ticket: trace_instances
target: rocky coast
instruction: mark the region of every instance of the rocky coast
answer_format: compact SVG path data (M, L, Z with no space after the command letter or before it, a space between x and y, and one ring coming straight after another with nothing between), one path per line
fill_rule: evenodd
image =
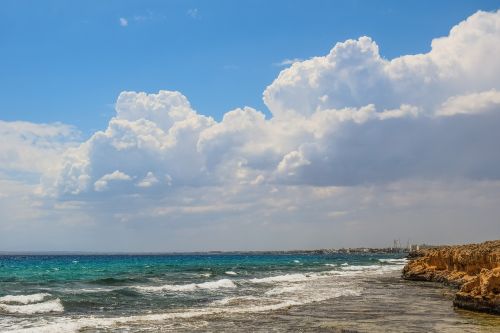
M456 246L446 246L419 251L411 254L409 263L403 268L403 278L410 280L441 282L456 287L458 290L455 295L453 303L456 307L475 311L486 312L500 315L500 240L481 243Z

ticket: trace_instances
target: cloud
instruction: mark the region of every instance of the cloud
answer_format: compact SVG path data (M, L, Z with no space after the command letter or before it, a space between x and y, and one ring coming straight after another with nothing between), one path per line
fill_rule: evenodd
M287 58L279 62L273 64L276 66L282 67L284 66L288 66L293 64L297 62L302 62L303 60L299 58L295 58L291 59Z
M337 43L328 54L290 64L264 91L263 98L271 117L249 106L227 111L220 122L198 113L181 92L164 90L154 93L127 91L120 93L115 105L116 112L104 130L95 133L85 141L74 144L74 128L60 124L0 123L0 130L9 142L0 147L1 172L21 172L33 168L43 178L32 199L46 215L56 221L69 211L78 211L79 221L107 221L108 225L135 236L138 222L151 221L148 237L157 237L160 225L176 245L195 234L211 237L203 244L221 244L230 234L235 249L242 241L241 233L250 235L258 248L263 228L270 238L286 234L292 246L294 240L307 247L306 239L320 239L323 245L333 233L339 242L365 230L384 238L377 230L395 230L420 234L434 223L446 231L456 220L463 233L458 232L449 240L456 240L475 228L466 221L472 211L482 216L474 218L484 229L484 236L499 231L490 218L497 216L500 197L500 153L498 149L500 118L500 61L496 55L500 53L500 12L478 12L451 29L450 35L433 40L429 53L383 59L376 44L369 36ZM123 224L135 231L123 231Z
M500 80L496 74L500 69L500 63L494 56L500 52L500 37L498 25L499 12L489 13L479 11L453 28L448 36L434 39L429 53L403 56L388 61L380 56L377 44L368 37L337 43L328 55L296 63L281 72L277 79L264 91L264 101L274 116L280 116L286 113L293 113L301 115L310 115L318 110L357 107L373 104L379 109L395 109L404 104L419 106L428 113L433 113L448 97L474 93L479 93L498 87Z
M126 92L121 93L116 103L116 116L111 119L106 130L97 132L87 141L83 143L76 149L70 151L64 156L60 174L56 181L56 187L60 193L69 193L75 195L93 190L91 185L106 175L119 170L135 179L143 179L151 172L164 185L162 190L168 190L168 182L180 185L201 185L209 182L204 171L203 158L197 151L196 144L200 132L214 123L214 119L197 114L183 95L177 92L162 91L157 94ZM135 186L131 183L123 184L122 192L136 191L147 186Z
M19 173L50 174L56 172L55 168L63 153L68 148L76 145L76 140L79 140L80 134L74 127L59 123L49 124L36 124L28 122L18 121L10 122L0 121L0 134L2 138L0 142L0 172Z
M496 146L500 139L497 128L500 123L500 78L495 74L500 62L493 55L500 51L500 13L478 12L452 29L449 36L435 39L430 53L406 56L390 60L380 57L377 44L367 37L336 44L328 55L294 63L282 72L264 92L264 100L274 117L266 119L263 113L249 107L228 111L219 123L194 111L187 98L179 92L163 91L153 95L140 92L122 92L116 103L116 116L111 119L106 130L95 134L78 148L66 153L56 183L57 193L74 195L107 189L106 176L118 170L139 181L122 184L120 193L140 193L154 186L157 192L168 192L183 186L231 186L235 184L275 184L327 186L354 186L414 179L500 179L500 155ZM485 63L493 70L483 70Z
M196 8L190 8L192 9L188 9L187 14L187 15L193 19L197 19L200 18L200 14L198 9Z
M128 26L128 20L125 18L121 17L120 16L119 21L120 26L124 27Z
M158 183L159 181L154 175L152 172L148 172L146 176L141 181L137 183L137 186L146 188L151 187Z
M474 93L450 97L445 101L437 111L437 115L444 116L451 116L461 114L476 114L486 112L492 112L500 110L500 92L494 89L478 93Z
M95 191L100 192L107 190L110 182L123 181L128 181L132 179L130 176L118 170L117 170L112 173L106 174L99 179L94 183L94 187Z

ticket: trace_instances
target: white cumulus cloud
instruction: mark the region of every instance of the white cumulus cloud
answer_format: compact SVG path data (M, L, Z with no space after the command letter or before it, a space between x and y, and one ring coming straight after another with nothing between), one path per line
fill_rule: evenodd
M106 188L105 176L119 170L138 181L121 188L120 193L137 193L156 184L157 191L173 191L172 187L188 186L224 186L261 183L352 186L412 179L440 179L445 178L500 179L500 157L495 146L500 139L497 127L500 122L499 100L500 78L496 74L500 69L500 62L494 55L500 52L500 13L479 12L452 28L450 35L432 40L432 50L425 54L403 56L390 60L381 57L376 43L368 37L337 43L327 55L296 62L282 72L264 92L264 101L274 116L269 120L258 110L246 107L227 112L220 122L197 113L183 94L173 91L161 91L154 95L141 92L122 92L116 103L116 116L111 119L106 130L96 133L87 141L65 154L56 185L59 193L73 195ZM171 187L161 181L168 177ZM474 140L462 134L467 132Z
M496 55L500 53L499 12L489 13L480 11L451 29L450 35L432 40L430 53L404 56L389 60L380 57L378 46L371 38L365 36L358 39L337 43L328 55L317 57L301 62L294 63L291 67L282 71L279 76L264 92L264 100L274 116L293 113L307 116L318 110L348 107L360 107L372 103L379 109L394 109L403 104L420 106L429 113L435 112L435 108L452 96L482 92L498 87L500 80L497 74L500 70L500 64Z
M112 173L106 174L97 180L94 184L94 189L99 192L107 190L110 182L123 181L128 181L132 179L130 176L118 170L117 170Z
M453 96L447 99L437 111L437 115L444 116L451 116L459 114L474 114L492 111L492 112L500 110L500 91L493 89L478 93L474 93L456 96Z
M0 171L9 172L21 172L43 174L50 174L57 171L55 168L62 155L69 147L74 146L79 138L79 133L74 127L59 123L49 124L37 124L20 121L8 122L0 120L0 135L2 139L0 142Z
M192 230L211 230L214 243L223 241L224 230L236 223L239 229L249 232L252 220L275 236L280 231L292 230L315 239L325 237L307 227L307 223L323 223L322 228L330 221L343 221L334 228L340 235L352 235L363 226L375 232L379 226L399 227L389 212L409 221L421 220L421 214L431 218L439 205L466 230L467 209L484 213L483 229L498 233L490 218L499 212L494 200L500 198L500 130L500 57L500 12L478 12L451 29L449 35L433 39L429 53L386 59L380 56L378 45L369 36L337 43L327 55L291 63L265 90L263 98L272 115L267 120L263 112L247 106L228 111L220 121L198 113L181 92L162 90L156 93L125 91L118 96L115 107L116 113L102 131L95 132L88 140L74 144L74 128L62 124L45 125L0 122L0 132L8 143L0 144L0 174L36 170L42 181L35 205L81 212L81 220L133 222L137 221L184 221L187 231L174 241L189 240ZM196 218L213 222L212 227L191 228ZM460 214L452 209L454 194L461 205ZM405 222L400 228L420 232ZM443 217L442 230L453 223ZM366 226L365 220L373 221L377 227Z

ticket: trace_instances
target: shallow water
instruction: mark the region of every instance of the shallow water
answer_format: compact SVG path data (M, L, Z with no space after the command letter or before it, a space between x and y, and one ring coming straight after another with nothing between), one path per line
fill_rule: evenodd
M202 254L198 255L106 256L0 256L0 331L39 332L80 332L219 331L257 331L394 332L500 332L500 318L463 311L454 310L451 303L452 291L436 284L404 281L399 278L404 261L397 255L337 255L287 254Z

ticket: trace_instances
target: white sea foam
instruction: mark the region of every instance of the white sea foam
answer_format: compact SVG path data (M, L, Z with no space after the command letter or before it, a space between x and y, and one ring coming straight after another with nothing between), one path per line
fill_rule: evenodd
M358 271L375 270L380 269L383 267L379 265L353 265L351 266L345 266L341 267L342 270L353 271Z
M265 292L265 295L273 296L276 295L280 295L284 294L295 293L301 290L303 290L305 286L301 284L296 284L296 285L277 287L269 290Z
M238 275L236 272L232 271L226 271L225 274L228 275L234 276Z
M305 274L298 273L294 274L287 274L283 275L273 276L262 278L257 278L249 279L248 281L252 283L270 283L291 282L299 282L308 280L312 278L312 277L316 275L314 273L310 274Z
M279 300L249 296L230 297L214 302L215 306L203 309L194 309L183 312L173 312L169 313L140 315L124 317L104 318L90 317L74 319L68 318L56 318L50 323L40 323L40 326L21 329L15 329L6 332L31 333L76 332L84 328L101 327L107 327L119 325L125 325L129 323L166 321L178 319L186 319L212 315L237 314L267 312L317 301L321 301L329 298L353 295L359 295L361 291L354 289L349 289L342 285L338 285L336 289L331 286L327 285L320 288L313 286L307 290L312 293L303 292L296 295L296 299L285 299ZM251 304L243 305L245 301ZM237 304L237 306L230 306L233 304Z
M255 302L260 301L263 299L261 297L251 296L237 296L233 297L226 297L222 299L212 302L211 305L216 306L223 306L235 304L235 303L240 304L246 302Z
M221 280L205 282L196 284L194 283L182 285L177 285L167 284L159 286L136 286L135 289L148 292L169 291L174 291L187 292L199 290L213 290L223 288L237 288L236 284L230 279L221 279Z
M275 294L270 298L266 297L244 296L228 297L211 304L214 306L202 309L193 309L183 312L175 312L159 314L152 314L123 317L105 318L89 317L76 319L66 318L56 318L50 323L40 323L40 326L17 330L14 331L21 333L29 333L76 332L84 328L103 327L108 327L140 322L149 322L170 321L178 319L186 319L212 315L237 314L266 312L273 311L293 306L305 304L313 302L322 301L331 298L345 296L360 296L361 290L348 283L337 282L327 279L328 283L317 285L306 283L302 283L297 286L284 286L281 290L275 289ZM285 298L279 299L276 295L284 294ZM283 281L282 275L278 280ZM271 291L267 296L273 294Z
M259 278L255 278L247 280L248 282L258 284L294 283L310 281L329 277L339 275L356 275L356 272L346 272L335 270L330 271L317 272L303 273L299 273L289 274Z
M336 267L337 265L338 264L326 263L325 266Z
M402 269L403 265L388 265L387 266L383 266L378 270L375 272L379 274L384 274L388 272L400 271Z
M353 277L363 275L383 274L400 269L401 265L381 265L353 266L342 266L330 271L289 274L250 279L240 279L238 284L243 283L269 284L271 288L266 292L258 295L230 296L214 302L210 306L203 309L192 309L182 312L172 312L160 314L150 314L125 317L103 318L92 317L80 318L59 317L37 324L33 324L27 329L23 329L19 331L24 333L39 332L74 332L84 328L105 327L114 327L138 323L163 321L170 322L179 319L195 318L210 315L223 315L264 312L276 310L292 306L305 304L343 296L360 296L362 290ZM190 291L203 289L236 288L234 281L226 279L196 284L135 287L141 290L154 292L163 290L180 291Z
M340 265L342 266L346 266L350 265L346 262L345 262Z
M78 294L83 293L98 293L109 292L123 288L124 287L97 287L95 288L62 288L57 290L59 290L68 293Z
M29 314L43 313L54 312L64 312L64 307L59 299L55 299L39 303L32 303L24 305L18 305L0 304L0 310L6 312L10 313Z
M378 258L379 262L383 263L396 264L405 264L409 261L405 258L401 258L399 259L379 259Z
M336 276L355 276L371 274L383 274L401 269L401 265L347 265L342 264L340 269L318 272L302 273L298 273L281 275L250 279L245 281L252 283L261 284L259 283L272 284L289 283L309 281ZM333 267L335 267L335 264L324 264Z
M359 276L376 275L385 274L390 272L397 271L401 270L402 265L371 265L367 266L353 266L341 267L341 270L335 270L328 273L337 276Z
M1 297L0 298L0 303L9 303L26 304L35 303L43 301L44 298L50 296L50 294L46 293L35 293L37 294L23 295L8 295Z
M214 302L209 307L202 309L193 309L183 312L175 312L159 314L138 315L126 317L104 318L89 317L76 319L67 318L52 318L50 323L44 322L26 329L14 330L21 333L44 332L50 333L55 332L75 332L84 328L103 327L109 327L119 325L126 325L131 323L144 322L173 321L171 320L194 318L209 315L237 314L265 312L277 310L293 306L305 304L343 296L359 296L362 290L350 281L339 280L333 275L328 275L334 271L320 273L302 274L292 274L256 279L257 283L279 283L263 295L230 296ZM223 285L229 281L234 284L231 280L225 279L211 282L212 284ZM205 283L200 285L205 287L210 286ZM345 273L357 273L346 271Z
M293 260L294 263L300 263L300 261L298 260Z
M209 315L226 314L255 313L272 311L300 304L299 302L291 301L284 301L278 303L267 305L258 305L242 307L228 308L222 308L218 307L202 309L201 310L195 309L189 311L158 314L139 315L124 317L104 318L90 317L74 319L68 318L57 318L52 322L39 325L41 326L22 329L14 329L5 332L32 333L49 333L56 332L61 333L72 332L76 332L84 328L99 327L108 327L121 324L152 321L156 322L179 319L187 319Z

